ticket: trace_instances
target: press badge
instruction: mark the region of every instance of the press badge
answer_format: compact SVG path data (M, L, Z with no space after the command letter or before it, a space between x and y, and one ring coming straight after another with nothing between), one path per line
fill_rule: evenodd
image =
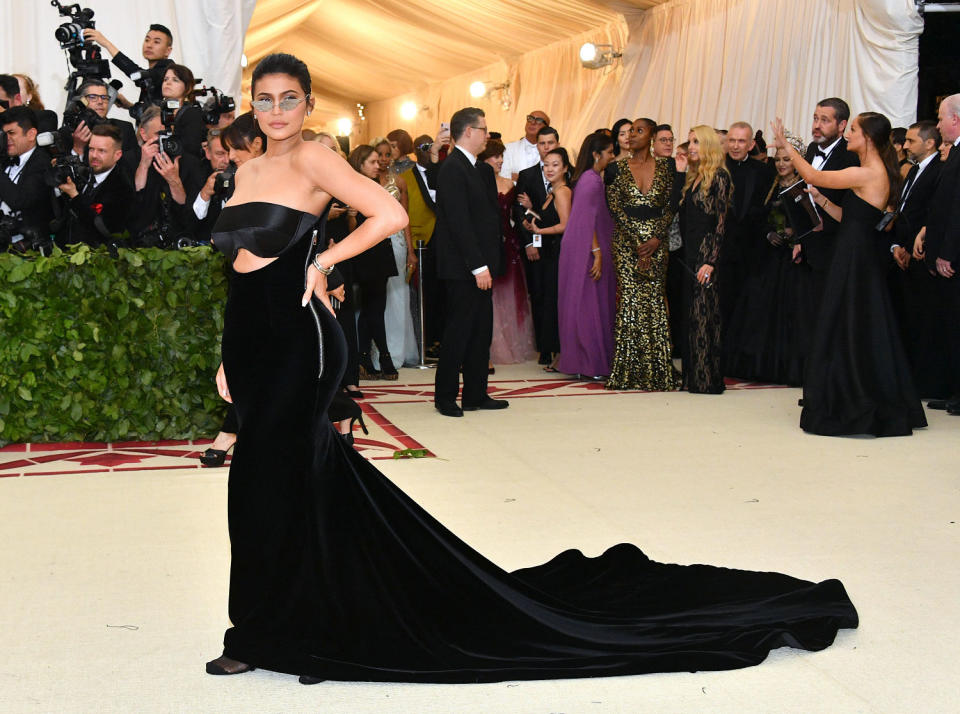
M532 234L532 246L536 248L542 247L542 234Z

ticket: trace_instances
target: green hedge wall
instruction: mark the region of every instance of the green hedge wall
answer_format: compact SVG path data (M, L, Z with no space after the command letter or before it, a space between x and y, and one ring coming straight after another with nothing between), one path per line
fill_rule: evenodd
M11 442L144 440L192 438L216 433L224 407L213 382L218 363L226 282L223 257L205 246L169 252L161 249L121 250L115 259L105 249L74 245L64 252L56 248L50 257L26 257L0 253L0 446Z

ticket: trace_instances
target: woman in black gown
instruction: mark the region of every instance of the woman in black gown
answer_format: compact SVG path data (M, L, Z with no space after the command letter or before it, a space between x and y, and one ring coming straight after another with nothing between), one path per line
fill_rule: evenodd
M684 280L685 339L682 350L684 388L691 393L721 394L725 389L722 367L721 320L717 283L725 278L716 270L724 237L726 216L732 200L732 179L725 166L723 152L715 131L704 124L690 130L688 151L690 164L685 179L679 213L686 272L696 272Z
M858 154L861 165L831 172L817 172L787 140L780 119L774 125L776 145L789 153L795 169L804 180L819 188L851 189L840 207L816 193L819 206L841 222L834 254L827 276L810 352L805 367L801 428L809 432L824 435L871 434L877 436L910 435L913 429L926 426L925 416L912 379L886 282L886 249L890 242L875 229L892 197L898 195L900 175L895 152L890 143L890 121L881 114L866 112L856 116L848 131L848 148Z
M346 352L343 336L326 300L325 269L370 247L401 228L406 218L395 199L322 147L300 140L301 121L312 104L307 66L289 55L270 55L260 62L252 77L255 112L269 139L267 155L245 165L237 175L237 191L215 227L216 244L233 261L236 272L226 311L218 389L236 405L241 431L229 476L228 512L232 554L229 611L233 626L225 633L224 655L206 666L211 674L235 674L259 667L299 675L305 684L323 679L452 682L472 682L738 668L762 662L770 649L786 645L818 650L831 644L839 628L857 626L857 614L839 581L807 582L779 574L653 563L636 547L623 543L592 559L570 549L544 565L508 574L459 540L340 439L323 414L339 384ZM310 230L333 195L361 211L368 220L344 240L330 247Z

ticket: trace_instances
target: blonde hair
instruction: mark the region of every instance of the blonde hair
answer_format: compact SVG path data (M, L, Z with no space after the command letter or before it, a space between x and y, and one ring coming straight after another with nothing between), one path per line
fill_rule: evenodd
M715 130L711 127L704 125L699 125L690 130L698 139L699 149L699 159L696 163L692 163L688 169L684 185L684 193L700 178L699 190L702 196L708 191L718 171L728 172L725 165L725 157Z
M44 105L39 95L39 91L35 82L27 75L18 73L14 73L12 76L18 79L22 87L30 97L29 101L25 102L26 106L36 111L41 111L45 109Z

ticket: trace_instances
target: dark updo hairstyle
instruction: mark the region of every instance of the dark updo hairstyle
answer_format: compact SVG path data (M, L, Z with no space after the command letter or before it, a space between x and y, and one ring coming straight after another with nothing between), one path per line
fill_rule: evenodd
M628 125L632 125L632 121L623 117L615 122L612 128L612 136L616 145L617 145L618 151L615 153L619 153L619 143L618 136L620 131L623 126Z
M311 79L309 69L304 62L291 54L283 53L273 53L263 58L257 65L252 74L251 89L251 95L255 97L255 88L258 81L265 75L278 74L286 74L296 79L305 95L311 95Z
M500 139L488 139L486 146L482 152L477 157L477 161L485 161L489 158L498 156L502 156L505 152L505 146Z
M172 71L179 80L184 83L186 89L186 93L183 99L184 102L192 102L195 97L196 82L192 71L184 65L174 63L168 65L164 74L168 71Z
M569 186L571 182L571 176L572 168L570 162L568 153L564 147L557 147L547 153L544 157L544 160L547 156L556 155L560 157L565 168L564 175L565 182Z
M233 122L220 133L220 139L223 146L229 151L230 149L244 151L249 150L255 139L260 137L262 150L266 152L267 138L260 128L252 112L247 112L237 117Z
M375 149L373 146L366 144L361 144L354 148L348 156L348 162L357 172L362 174L361 168L363 164L372 153L375 153Z
M614 138L608 135L598 132L586 136L580 148L577 160L570 183L572 188L583 174L594 167L596 161L594 156L594 152L598 154L615 144Z
M889 181L889 197L899 196L901 180L898 158L894 147L890 140L891 134L891 124L888 118L882 114L874 112L862 112L855 118L861 130L874 146L878 152L884 164Z

